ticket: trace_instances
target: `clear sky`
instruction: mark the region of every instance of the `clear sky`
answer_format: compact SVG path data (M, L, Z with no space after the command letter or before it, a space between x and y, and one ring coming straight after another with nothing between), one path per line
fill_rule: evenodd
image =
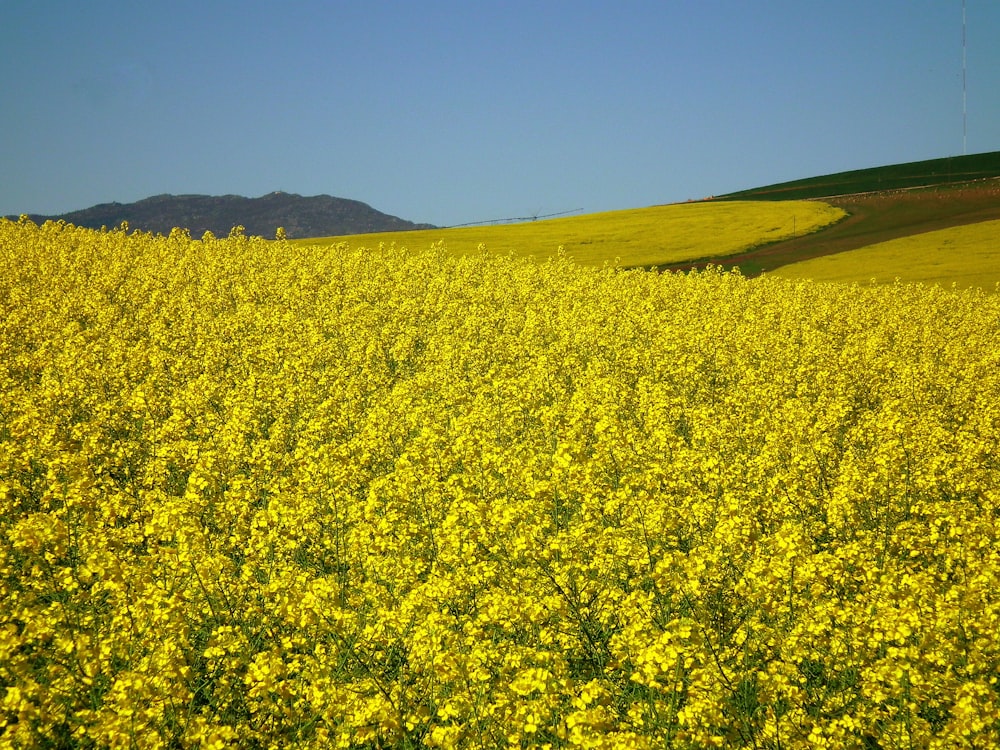
M574 2L457 0L241 1L4 0L0 19L0 214L59 213L111 201L129 202L160 193L262 195L275 190L353 198L405 219L443 225L581 209L591 212L679 201L818 174L959 154L963 152L962 0L711 0ZM967 0L967 152L1000 151L1000 1Z

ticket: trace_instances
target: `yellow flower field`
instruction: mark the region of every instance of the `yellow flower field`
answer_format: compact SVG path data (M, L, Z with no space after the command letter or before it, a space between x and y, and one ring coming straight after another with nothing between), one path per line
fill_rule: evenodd
M682 275L584 267L561 257L535 264L484 253L455 259L440 250L305 246L241 236L202 240L1 220L0 225L0 747L224 748L706 748L984 748L1000 746L1000 296L900 285L861 288L708 272Z
M662 265L697 259L735 254L759 245L813 232L837 221L845 215L844 210L816 201L709 201L649 207L511 224L368 234L326 239L333 243L344 241L352 245L405 245L410 248L425 248L442 241L450 253L458 255L478 254L480 245L484 243L489 251L544 260L555 255L561 246L578 264L599 266L607 263L633 267ZM315 244L321 240L294 240L299 245Z
M988 221L912 235L846 252L815 258L782 267L773 272L784 278L866 283L872 280L882 283L892 283L897 279L907 282L954 284L962 288L979 287L992 292L1000 282L1000 221Z

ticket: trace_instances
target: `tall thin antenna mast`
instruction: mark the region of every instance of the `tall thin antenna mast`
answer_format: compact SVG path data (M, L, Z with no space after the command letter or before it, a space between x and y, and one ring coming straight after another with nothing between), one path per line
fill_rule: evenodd
M962 11L962 63L963 69L962 74L963 96L963 155L967 154L967 111L966 60L966 0L963 0Z

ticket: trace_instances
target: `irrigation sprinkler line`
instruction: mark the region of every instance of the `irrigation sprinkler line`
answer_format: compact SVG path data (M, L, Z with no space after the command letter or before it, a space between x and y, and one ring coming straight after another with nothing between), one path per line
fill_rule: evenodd
M536 215L524 217L515 217L500 219L487 220L447 226L441 228L446 229L485 225L533 221L566 215L579 212L585 210L582 208L579 208L570 210L542 215Z

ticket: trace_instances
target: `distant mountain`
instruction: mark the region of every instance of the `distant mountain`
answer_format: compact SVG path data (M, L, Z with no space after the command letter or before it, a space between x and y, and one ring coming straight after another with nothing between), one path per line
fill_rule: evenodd
M114 202L55 216L29 215L37 224L49 220L62 220L77 226L95 228L119 226L125 220L130 228L164 234L176 227L187 228L193 238L200 238L207 230L218 236L227 236L234 226L244 226L246 234L274 238L277 227L283 227L288 238L323 237L376 232L436 228L428 224L417 224L383 213L359 201L323 195L306 197L291 193L274 192L257 198L250 198L234 195L215 196L201 195L158 195L128 204Z

